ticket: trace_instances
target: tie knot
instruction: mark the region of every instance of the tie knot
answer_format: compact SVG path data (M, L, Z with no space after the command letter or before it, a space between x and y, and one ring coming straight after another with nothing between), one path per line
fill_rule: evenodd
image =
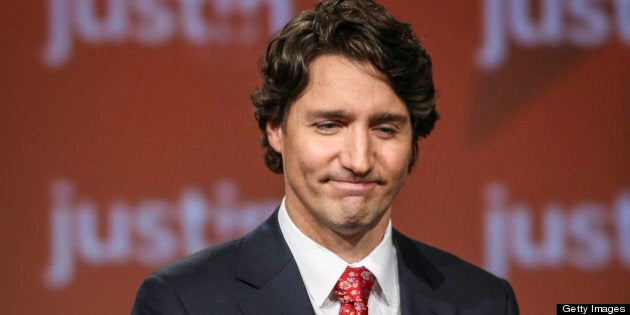
M356 314L367 314L367 303L370 293L375 282L375 277L367 268L363 267L355 268L348 266L337 282L334 289L334 293L342 304L341 314L346 307L353 307L358 313Z

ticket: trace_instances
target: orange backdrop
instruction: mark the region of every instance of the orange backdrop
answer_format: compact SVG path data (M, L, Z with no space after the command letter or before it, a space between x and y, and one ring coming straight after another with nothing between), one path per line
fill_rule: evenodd
M0 185L2 243L0 309L1 314L129 314L138 285L153 269L201 248L244 234L270 214L282 196L282 178L267 171L257 142L259 135L247 94L258 85L257 63L268 37L298 11L313 6L313 1L279 0L154 0L51 0L1 2ZM511 280L523 314L553 314L557 303L630 303L630 126L630 1L510 0L444 1L382 1L399 19L411 22L433 57L442 118L428 140L421 140L419 161L394 206L394 225L411 236L450 251Z

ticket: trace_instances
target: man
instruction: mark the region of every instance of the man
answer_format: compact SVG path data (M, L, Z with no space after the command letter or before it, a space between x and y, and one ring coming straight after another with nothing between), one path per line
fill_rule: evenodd
M322 1L311 11L303 12L292 20L269 43L261 68L264 85L252 95L256 117L263 135L261 143L266 150L265 161L273 172L284 174L285 198L275 213L257 229L244 237L202 251L161 269L145 280L137 296L132 314L369 314L518 314L515 297L508 283L447 253L408 238L391 227L392 203L416 160L418 137L429 135L438 117L435 107L430 57L413 34L409 25L397 21L381 6L369 0Z

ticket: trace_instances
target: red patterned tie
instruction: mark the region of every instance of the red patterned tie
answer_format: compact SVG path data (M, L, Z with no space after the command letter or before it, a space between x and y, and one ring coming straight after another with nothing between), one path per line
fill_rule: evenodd
M370 293L375 281L375 277L367 268L363 267L355 268L347 267L335 286L334 293L337 296L341 303L340 315L368 315L368 309L367 304Z

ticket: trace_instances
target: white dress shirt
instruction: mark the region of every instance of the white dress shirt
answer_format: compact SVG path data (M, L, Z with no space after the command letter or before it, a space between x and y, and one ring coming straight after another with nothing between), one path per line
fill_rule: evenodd
M316 314L323 315L339 315L340 303L332 294L333 289L337 281L348 265L355 267L363 266L370 270L376 278L376 282L373 288L368 301L369 315L385 315L400 314L400 299L397 264L396 251L392 243L391 230L391 219L388 225L383 239L375 249L359 262L349 264L331 251L320 245L301 232L288 215L284 198L279 208L278 219L281 231L289 247L296 262Z

